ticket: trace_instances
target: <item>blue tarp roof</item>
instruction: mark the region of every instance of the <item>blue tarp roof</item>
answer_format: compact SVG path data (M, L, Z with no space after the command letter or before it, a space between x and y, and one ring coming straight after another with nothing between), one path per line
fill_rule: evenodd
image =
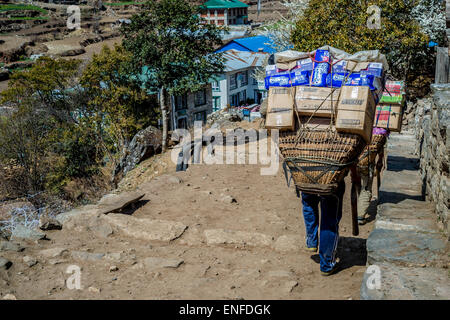
M263 52L270 53L274 53L277 51L270 45L273 43L271 39L265 36L253 36L255 37L250 37L235 39L226 44L216 51L219 52L226 51L230 49L237 49L236 44L240 46L249 51L256 52L261 48L263 49Z

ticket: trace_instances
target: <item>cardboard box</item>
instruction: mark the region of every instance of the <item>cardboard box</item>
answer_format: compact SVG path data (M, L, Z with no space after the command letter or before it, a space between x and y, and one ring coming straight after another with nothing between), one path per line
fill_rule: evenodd
M313 87L307 86L299 86L295 87L296 92L295 97L295 104L299 115L309 116L313 115L318 117L322 117L331 118L332 114L332 110L336 112L340 88Z
M294 104L293 89L285 87L272 87L269 89L268 100L268 106L266 118L266 129L295 130L294 109Z
M375 110L375 101L369 87L363 86L343 86L341 89L341 94L337 108L336 129L338 132L353 133L362 136L367 143L370 143L371 139Z
M330 127L330 123L332 119L328 118L318 117L302 116L304 117L300 117L300 125L310 129L322 130L326 129Z
M391 105L378 105L376 109L373 126L376 127L388 129L393 132L401 132L403 114L402 110L403 106L401 105Z

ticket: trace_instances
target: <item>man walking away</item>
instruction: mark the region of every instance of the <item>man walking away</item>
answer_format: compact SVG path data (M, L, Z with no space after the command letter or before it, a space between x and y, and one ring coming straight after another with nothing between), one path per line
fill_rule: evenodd
M331 275L337 270L336 261L336 254L339 237L339 225L342 215L342 207L343 197L345 190L345 182L341 181L335 194L329 195L319 195L302 192L302 197L303 213L306 229L306 247L308 251L313 252L319 251L321 274L325 276ZM321 208L320 235L319 234L319 203Z

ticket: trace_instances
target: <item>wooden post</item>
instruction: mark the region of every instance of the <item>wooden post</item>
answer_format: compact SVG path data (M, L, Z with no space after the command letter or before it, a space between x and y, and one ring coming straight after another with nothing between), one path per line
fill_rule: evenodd
M436 67L435 74L435 83L437 84L448 83L449 79L449 53L448 48L441 47L437 47Z

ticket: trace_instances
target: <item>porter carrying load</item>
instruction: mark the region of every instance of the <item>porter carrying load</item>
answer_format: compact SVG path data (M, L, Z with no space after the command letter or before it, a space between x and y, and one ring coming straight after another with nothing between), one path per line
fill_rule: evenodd
M292 110L295 126L287 116L281 128L279 145L280 153L284 159L284 168L289 171L298 191L308 192L322 195L333 194L338 184L347 174L350 166L355 164L366 145L371 139L375 109L384 87L384 72L387 65L386 57L377 50L358 52L352 55L330 46L324 46L312 52L299 52L291 50L275 54L276 65L266 68L266 86L269 90L269 109L275 109L279 103L285 111ZM281 103L275 97L271 99L271 88L281 88L290 89L295 98L287 106L286 99ZM268 112L269 125L271 115ZM270 124L268 128L276 128Z

